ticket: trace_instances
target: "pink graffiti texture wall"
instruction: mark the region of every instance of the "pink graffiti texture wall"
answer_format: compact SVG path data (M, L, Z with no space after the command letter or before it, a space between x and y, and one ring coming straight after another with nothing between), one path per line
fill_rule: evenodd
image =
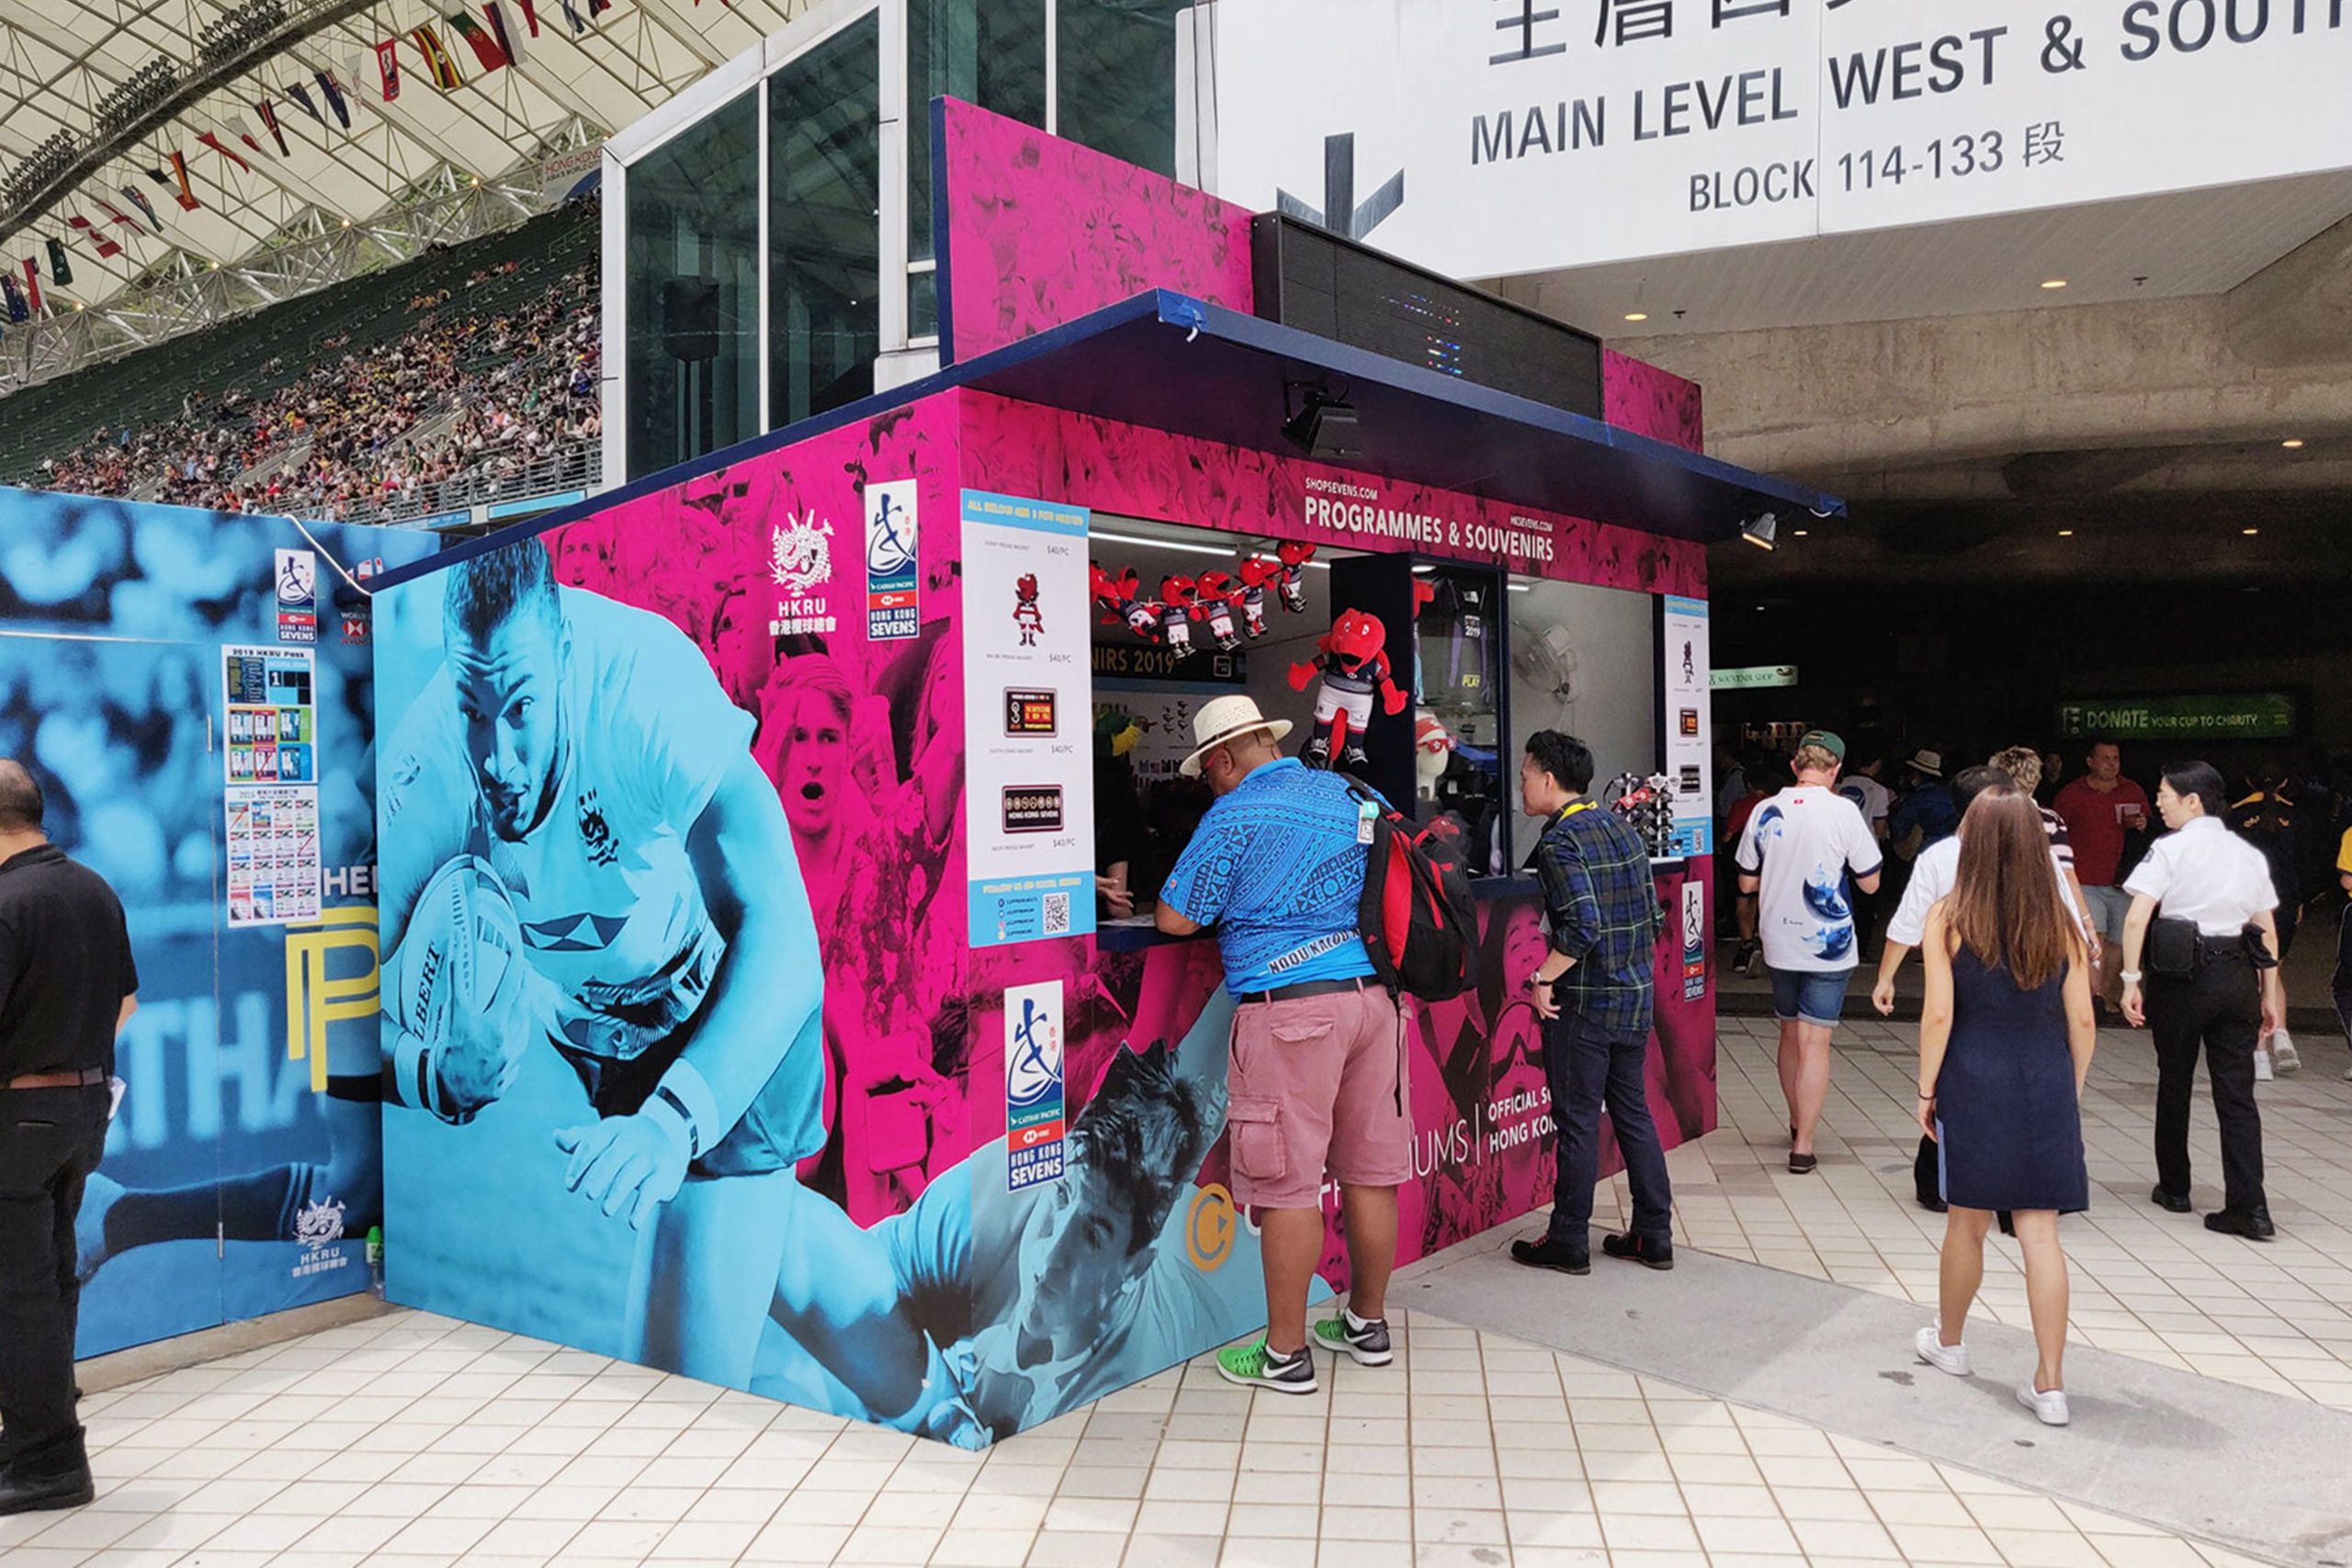
M1249 211L1198 190L972 106L950 100L944 102L944 221L936 231L942 276L942 362L964 361L1153 288L1170 288L1244 312L1252 309Z

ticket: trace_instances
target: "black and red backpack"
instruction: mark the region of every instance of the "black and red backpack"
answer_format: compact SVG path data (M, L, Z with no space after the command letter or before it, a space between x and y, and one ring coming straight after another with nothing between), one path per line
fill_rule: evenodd
M1366 785L1350 778L1350 795L1374 812L1359 919L1367 953L1378 978L1386 988L1430 1001L1450 1000L1476 985L1479 927L1469 875L1469 848L1460 821L1443 816L1420 830Z

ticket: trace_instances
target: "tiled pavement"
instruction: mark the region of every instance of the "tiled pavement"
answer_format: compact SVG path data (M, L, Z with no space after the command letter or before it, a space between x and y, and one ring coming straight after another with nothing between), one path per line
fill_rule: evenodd
M1171 1372L982 1455L964 1454L476 1326L399 1312L93 1395L86 1404L105 1495L79 1514L0 1520L0 1568L425 1568L426 1564L844 1563L999 1568L1548 1568L1566 1564L2007 1563L2018 1568L2157 1568L2252 1561L2109 1514L1537 1347L1420 1315L1402 1324L1402 1364L1378 1371L1343 1365L1311 1399L1246 1395L1217 1382L1204 1362ZM2096 1207L2066 1224L2079 1339L2188 1371L2352 1409L2352 1096L2338 1052L2313 1051L2305 1075L2262 1089L2281 1242L2260 1250L2147 1207L2145 1137L2154 1072L2143 1043L2105 1035L2086 1105ZM1909 1201L1909 1032L1870 1023L1847 1032L1816 1176L1788 1177L1769 1023L1724 1023L1721 1133L1673 1156L1684 1244L1895 1297L1931 1298L1939 1221ZM2014 1251L2000 1251L1988 1279L1988 1305L2004 1321L2025 1321ZM2325 1484L2349 1486L2338 1456L2296 1455ZM2210 1110L2199 1121L2200 1168L2211 1168Z

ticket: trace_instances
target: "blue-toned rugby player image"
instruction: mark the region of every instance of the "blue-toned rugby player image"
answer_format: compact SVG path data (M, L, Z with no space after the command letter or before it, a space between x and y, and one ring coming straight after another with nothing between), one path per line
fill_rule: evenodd
M753 1392L861 1415L832 1387L836 1382L899 1397L919 1384L930 1407L917 1419L893 1421L968 1447L1007 1437L1225 1341L1263 1314L1259 1241L1241 1218L1195 1180L1203 1160L1226 1122L1225 1068L1233 1003L1220 986L1176 1052L1162 1043L1115 1051L1100 1086L1069 1126L1068 1168L1062 1179L1008 1191L1006 1140L998 1138L936 1179L906 1212L882 1221L832 1258L841 1301L861 1304L868 1321L832 1337L863 1354L855 1365L831 1359L817 1339L772 1335L762 1347Z
M857 1364L856 1320L825 1301L825 1258L861 1235L840 1209L800 1187L793 1167L823 1146L822 976L813 919L778 793L748 752L754 721L731 704L695 644L662 616L555 583L547 549L535 538L463 561L447 571L441 619L445 660L379 747L387 1100L462 1126L505 1090L533 1046L550 1046L576 1075L589 1117L547 1132L567 1156L563 1183L613 1223L639 1228L620 1352L632 1359L737 1387L747 1384L761 1329L774 1311L826 1359Z

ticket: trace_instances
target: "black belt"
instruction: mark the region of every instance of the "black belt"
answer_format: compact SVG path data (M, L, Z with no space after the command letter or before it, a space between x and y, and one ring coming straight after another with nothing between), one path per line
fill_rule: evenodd
M1240 995L1238 1001L1243 1004L1265 1003L1367 990L1377 987L1377 982L1358 977L1350 979L1305 982Z
M103 1068L84 1069L22 1075L9 1079L0 1086L9 1089L33 1090L52 1089L94 1087L106 1084L109 1076Z

